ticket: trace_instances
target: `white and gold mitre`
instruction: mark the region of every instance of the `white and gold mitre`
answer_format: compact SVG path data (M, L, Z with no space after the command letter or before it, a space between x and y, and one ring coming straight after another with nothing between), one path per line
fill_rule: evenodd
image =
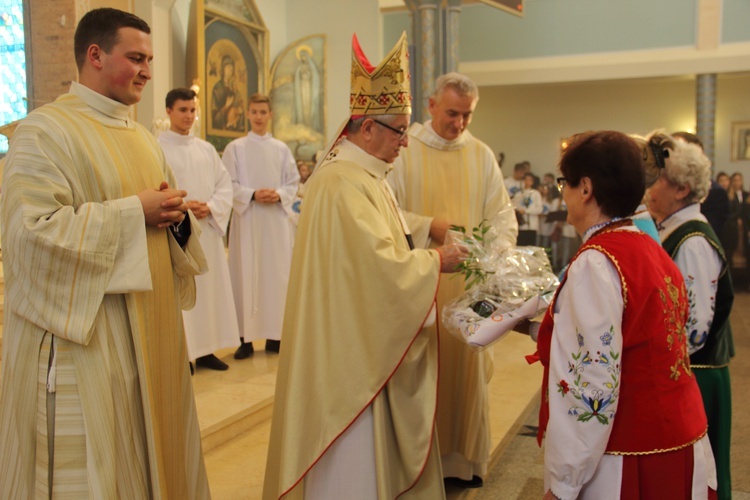
M351 116L394 114L411 114L411 98L408 48L405 31L396 44L381 63L376 67L372 66L363 52L355 33L352 43L352 58L350 108Z

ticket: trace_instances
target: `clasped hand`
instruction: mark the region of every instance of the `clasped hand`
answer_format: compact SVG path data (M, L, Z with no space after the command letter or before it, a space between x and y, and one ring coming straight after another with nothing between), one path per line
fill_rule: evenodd
M188 208L192 211L195 218L199 220L204 218L210 215L211 211L206 202L200 202L195 200L191 200L186 202Z
M183 190L169 188L168 182L163 181L158 189L148 189L141 192L137 195L142 203L146 224L160 228L165 228L174 224L178 224L184 220L188 208L183 198L187 196L187 192Z
M278 193L274 189L266 188L263 188L255 190L254 195L254 200L259 203L263 203L270 204L280 201L280 197Z

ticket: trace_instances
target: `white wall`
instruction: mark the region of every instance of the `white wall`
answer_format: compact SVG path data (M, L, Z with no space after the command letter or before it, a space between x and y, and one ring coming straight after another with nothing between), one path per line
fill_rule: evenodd
M631 133L644 134L656 128L665 128L668 132L695 127L695 82L693 78L665 79L510 86L480 87L480 100L470 130L496 152L503 151L506 156L503 172L509 176L514 164L528 159L537 175L556 171L560 139L580 131L610 129ZM750 179L750 161L730 162L731 121L750 121L750 74L723 74L718 77L715 149L715 170L740 171Z
M154 119L164 114L164 96L173 86L173 56L172 31L169 27L174 0L135 0L133 12L146 21L151 26L151 36L154 61L151 66L151 72L152 80L144 89L141 100L137 106L137 120L150 130Z
M269 32L269 70L276 57L290 41L287 35L287 10L286 1L282 0L255 0L255 3Z
M172 75L174 87L181 86L185 86L189 87L193 83L186 80L185 62L186 58L188 26L191 10L191 0L175 0L170 13L171 41L173 46Z

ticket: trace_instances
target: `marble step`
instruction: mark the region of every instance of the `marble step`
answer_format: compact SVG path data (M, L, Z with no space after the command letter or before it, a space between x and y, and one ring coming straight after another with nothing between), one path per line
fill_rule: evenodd
M197 367L192 379L204 453L213 449L249 430L270 420L272 413L278 355L274 353L267 353L261 349L262 343L258 341L257 352L246 360L234 360L233 355L234 349L219 350L216 355L231 367L224 372Z

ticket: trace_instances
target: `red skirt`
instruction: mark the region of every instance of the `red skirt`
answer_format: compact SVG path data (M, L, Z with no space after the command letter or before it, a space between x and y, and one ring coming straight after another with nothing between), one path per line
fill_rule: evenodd
M644 455L623 455L623 474L620 498L624 500L651 500L692 499L692 494L694 463L694 450L692 445L682 449L669 452ZM713 500L717 498L715 491L709 488L708 499Z

